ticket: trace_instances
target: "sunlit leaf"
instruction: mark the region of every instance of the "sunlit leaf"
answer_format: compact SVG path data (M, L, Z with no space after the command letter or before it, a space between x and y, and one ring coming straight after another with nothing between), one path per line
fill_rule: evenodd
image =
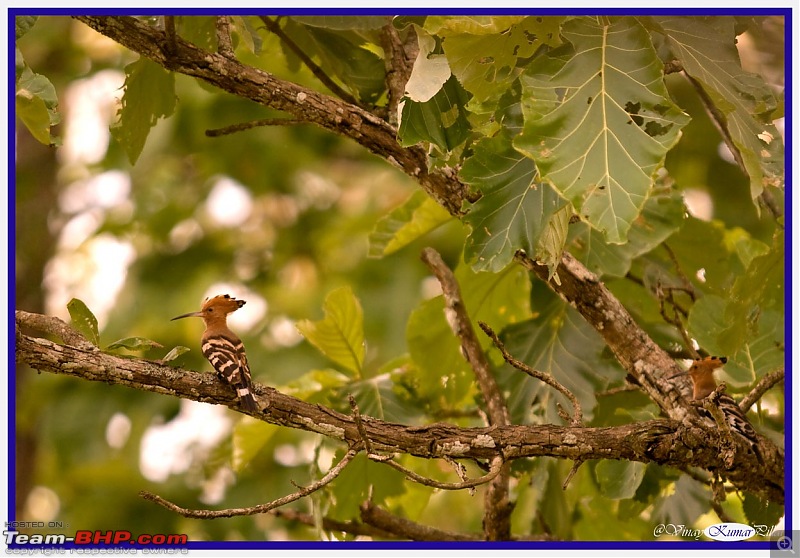
M266 423L248 416L245 416L235 424L233 431L232 448L232 466L234 471L238 473L242 471L268 442L282 429L276 425Z
M128 337L116 341L107 346L107 350L110 350L122 348L133 350L145 350L153 348L162 348L162 345L152 340L141 337Z
M309 402L322 403L326 402L332 391L347 384L351 378L335 370L327 369L323 370L313 370L309 371L289 383L281 390L286 394Z
M297 323L297 328L304 337L325 355L354 375L360 378L365 355L365 343L363 327L363 311L360 304L349 287L342 287L331 292L327 295L323 308L326 317L321 321L302 320Z
M98 322L96 318L83 301L74 297L68 302L67 307L71 318L72 326L87 338L94 346L99 346L99 335Z
M581 17L563 24L562 35L570 44L534 59L522 76L525 122L524 131L515 140L515 146L535 161L543 179L549 181L562 196L571 201L580 215L595 228L603 232L607 242L624 243L631 226L643 207L653 182L654 174L661 165L667 152L677 141L688 117L670 100L663 81L663 65L649 41L646 31L632 19L622 18L607 24L593 17Z
M686 73L699 81L715 105L726 117L728 130L734 143L739 150L750 180L751 197L755 200L761 193L765 185L782 187L784 183L783 143L779 132L772 122L779 105L772 90L759 75L746 72L742 69L736 44L735 21L733 17L679 17L655 16L651 19L657 24L657 29L664 34Z
M595 468L595 474L601 492L605 497L616 500L632 498L636 492L643 478L647 464L640 462L607 459L599 461Z
M123 146L131 164L135 164L141 153L150 130L155 126L159 119L170 116L174 110L176 102L174 74L166 70L162 66L143 57L125 67L126 77L121 107L118 113L118 120L111 128L112 136Z
M57 110L58 104L57 94L53 85L45 76L33 73L22 61L23 66L16 87L16 113L34 137L40 142L46 145L56 145L60 143L60 139L51 135L51 127L60 122L60 115Z
M453 218L450 214L423 191L417 190L402 204L393 210L387 215L379 219L369 237L369 256L379 258L393 253L438 227Z
M165 363L174 360L178 357L185 353L190 351L191 349L187 347L178 345L173 348L160 360Z

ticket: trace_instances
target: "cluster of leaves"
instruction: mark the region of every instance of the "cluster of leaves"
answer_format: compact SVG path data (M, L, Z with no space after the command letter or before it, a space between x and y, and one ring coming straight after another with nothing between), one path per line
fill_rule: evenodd
M274 202L276 193L298 200L287 178L315 159L353 157L352 153L311 132L295 138L284 129L254 140L240 134L218 148L199 143L201 129L229 123L221 115L255 119L275 114L186 80L143 58L125 67L125 87L107 166L135 165L135 224L106 221L103 231L139 236L140 252L119 312L108 328L121 334L141 326L171 336L134 302L145 299L152 315L169 280L184 281L173 314L196 303L192 296L230 269L258 268L235 278L267 295L273 310L306 317L321 305L324 319L296 321L297 329L325 358L295 347L274 353L258 343L256 334L245 338L256 377L298 397L347 411L346 394L354 394L363 414L408 424L442 420L481 425L479 389L447 322L441 296L420 301L416 285L422 276L414 251L423 241L433 243L458 263L456 273L470 317L502 331L508 351L531 366L548 371L578 397L590 425L613 425L657 416L658 408L639 392L602 393L623 384L625 373L609 356L600 336L575 310L511 261L519 249L549 267L554 283L562 251L567 249L607 283L649 334L663 346L678 350L684 341L664 314L680 316L687 333L709 353L729 355L725 379L738 391L783 363L784 241L782 222L752 210L765 188L781 202L783 183L782 141L772 121L781 116L782 103L760 76L742 71L734 41L743 30L756 31L759 22L726 17L401 17L390 22L402 39L420 47L398 113L398 139L402 145L425 145L433 168L453 167L480 198L466 207L461 223L418 190L390 211L355 219L341 206L324 214L305 205L290 227L259 220L259 235L204 226L204 234L175 253L167 238L178 223L193 217L209 192L203 183L220 171L240 179L262 203ZM547 531L560 538L648 539L654 522L691 523L708 510L709 491L699 483L653 465L598 463L582 468L565 492L560 488L569 466L549 459L515 463L517 510L513 518L515 535ZM387 98L381 17L286 17L279 20L283 33L361 105L382 106ZM314 512L345 521L358 516L358 504L367 498L409 518L459 530L480 528L480 515L466 493L448 494L445 505L392 471L361 457L314 502ZM279 467L268 456L283 444L308 445L308 436L246 419L236 424L233 434L202 466L209 477L230 460L241 481L228 497L278 497L295 467ZM235 51L239 60L309 87L320 87L296 53L264 30L260 17L231 17ZM514 423L559 423L560 394L507 366L484 338ZM18 115L36 138L49 144L55 98L46 87L26 86L36 77L17 56ZM691 83L665 75L665 65L677 61L722 117L747 175L717 158L718 133L706 119ZM710 222L687 215L681 192L687 173L700 165L704 172L686 184L704 184L715 204L736 202ZM293 265L310 259L321 278L315 290L289 290L267 271ZM215 17L180 17L177 34L211 51L216 50ZM773 522L778 511L730 497L728 507L752 524ZM349 239L369 231L369 256L337 274ZM404 463L433 478L450 478L436 464L405 458ZM174 123L174 140L168 144L151 133L166 120ZM757 425L762 431L782 434L782 418L773 416ZM686 165L694 142L704 145L701 164ZM187 172L175 161L199 154L199 164ZM339 450L315 439L312 475L322 449ZM274 481L268 488L256 483L265 470ZM17 38L33 24L18 20ZM259 362L270 362L270 376L261 375ZM406 195L408 185L400 185L391 196ZM117 344L136 348L137 337ZM188 364L202 365L195 351ZM147 148L162 145L158 158Z

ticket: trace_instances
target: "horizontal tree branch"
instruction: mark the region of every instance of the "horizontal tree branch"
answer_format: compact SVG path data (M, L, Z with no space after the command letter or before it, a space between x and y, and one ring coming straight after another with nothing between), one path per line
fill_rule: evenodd
M568 427L552 425L517 425L464 428L445 423L416 426L401 425L362 415L361 424L375 452L405 453L424 458L448 457L487 460L500 456L507 461L520 458L548 456L573 460L604 459L621 459L643 462L653 462L683 470L692 465L718 471L741 489L766 495L775 502L783 502L783 451L766 440L762 441L761 448L767 467L762 470L751 456L739 453L732 469L727 470L721 460L718 434L665 418L611 427ZM78 348L23 334L19 327L54 319L17 311L16 361L33 369L209 403L221 404L240 411L239 403L231 388L210 374L170 367L156 362L104 353L95 348ZM272 424L319 433L353 447L363 441L353 417L321 405L308 403L256 383L253 390L263 410L254 417ZM250 364L257 372L257 363Z
M423 189L452 214L460 215L463 200L474 197L469 194L466 187L450 169L429 172L426 152L420 147L403 147L397 141L395 128L374 114L358 106L281 79L263 70L247 65L218 53L209 52L176 35L173 42L165 32L134 17L124 16L74 16L80 21L116 42L170 70L194 77L230 93L268 107L290 113L294 117L352 139L399 168L419 182Z

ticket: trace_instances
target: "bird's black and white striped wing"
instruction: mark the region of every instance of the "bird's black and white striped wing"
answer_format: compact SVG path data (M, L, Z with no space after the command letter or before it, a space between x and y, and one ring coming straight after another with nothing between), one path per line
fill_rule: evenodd
M718 405L724 416L731 431L740 438L745 440L760 463L764 464L763 457L759 451L757 434L734 399L730 396L726 394L721 394L718 399ZM703 407L698 408L699 414L714 424L714 419Z
M232 339L222 336L213 336L204 340L201 349L203 354L212 365L221 379L227 383L233 386L244 408L249 411L254 412L258 410L255 398L251 388L251 375L243 344L240 339Z

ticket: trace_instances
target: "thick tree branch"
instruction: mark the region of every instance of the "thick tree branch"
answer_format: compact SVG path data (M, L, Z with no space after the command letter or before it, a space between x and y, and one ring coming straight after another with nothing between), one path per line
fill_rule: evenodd
M783 451L767 440L762 440L760 447L767 466L762 470L754 459L737 454L733 469L727 470L721 459L718 434L672 420L655 420L604 428L568 427L552 425L517 425L465 428L445 423L416 426L399 425L361 416L364 430L376 452L405 453L424 458L491 459L501 456L507 461L520 458L546 456L575 460L602 459L622 459L643 462L653 462L683 470L691 466L716 470L741 489L764 495L776 502L783 503ZM16 333L16 362L38 370L210 403L225 405L238 410L239 403L232 390L213 375L174 368L151 361L122 357L101 352L93 347L83 349L25 335L17 328ZM284 394L272 388L256 384L253 391L257 398L268 405L256 418L277 425L319 433L353 447L363 441L353 417L320 405L310 404ZM17 325L28 327L34 322L49 321L54 319L17 311ZM257 376L257 363L251 363Z
M460 292L460 288L454 274L444 262L439 253L432 248L425 248L422 253L422 259L437 278L441 285L445 302L445 314L449 325L460 341L462 353L473 371L487 407L489 422L491 426L505 426L510 424L508 408L492 373L490 365L477 337ZM485 495L485 513L483 523L484 531L488 540L508 540L511 530L510 517L514 507L509 499L510 465L504 463L500 457L493 465L498 467L496 476L492 478Z
M74 16L78 20L129 49L173 71L194 77L230 93L268 107L290 113L294 117L349 138L398 167L419 182L423 189L452 214L459 216L464 199L475 199L451 169L429 172L426 152L420 147L403 148L397 141L395 129L379 117L355 105L278 78L268 72L246 65L217 53L210 53L176 35L173 45L169 42L166 33L133 17L123 16Z
M770 389L784 380L785 374L785 367L779 369L771 372L762 377L753 388L739 403L739 407L743 413L747 413L752 406Z

